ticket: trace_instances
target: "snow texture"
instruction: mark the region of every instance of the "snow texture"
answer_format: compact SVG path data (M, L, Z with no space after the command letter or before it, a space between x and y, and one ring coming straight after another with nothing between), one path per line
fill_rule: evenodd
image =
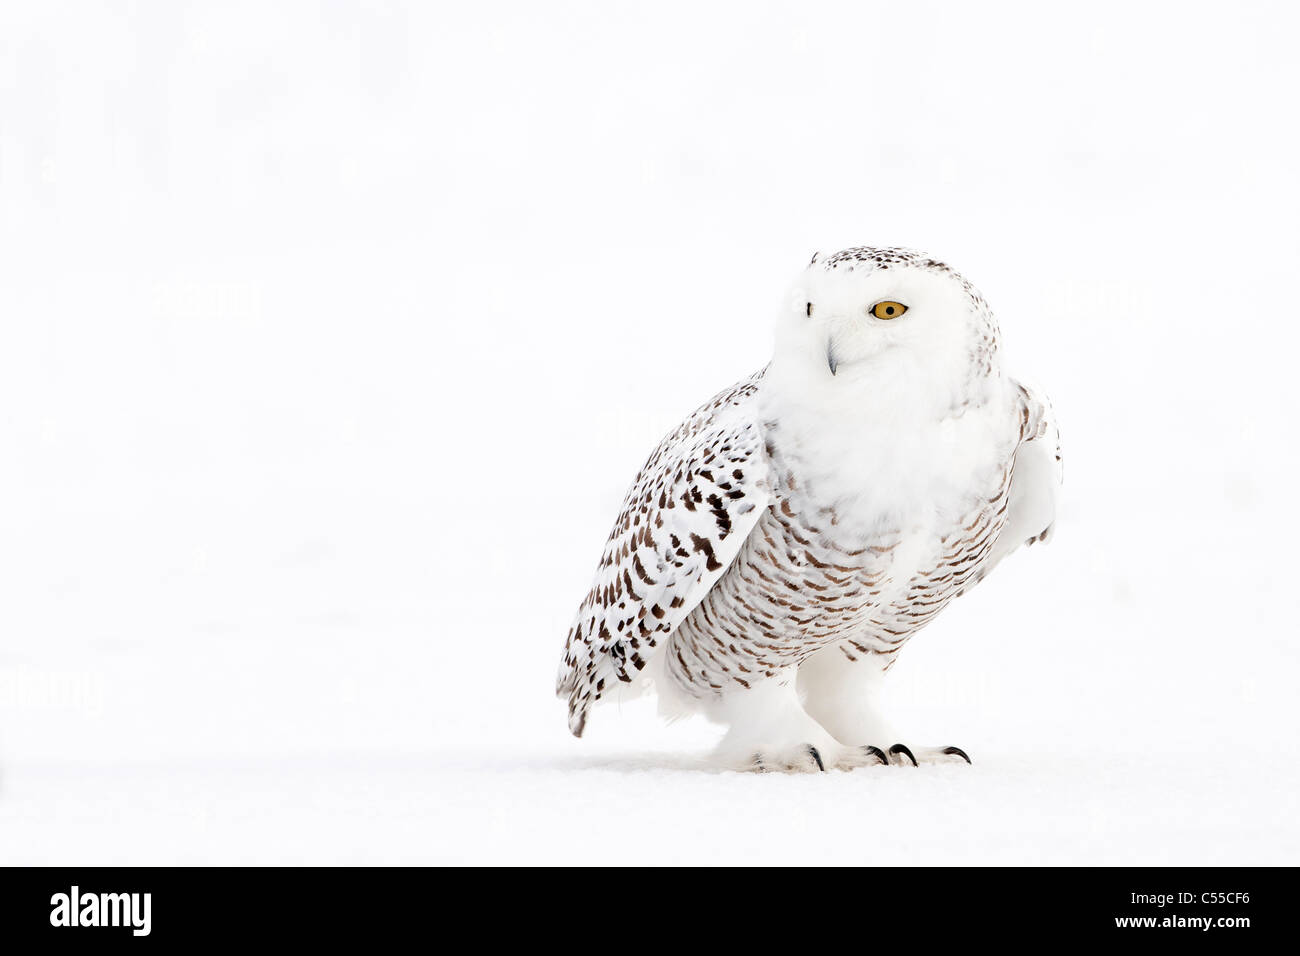
M895 863L1274 864L1297 863L1295 379L1300 150L1293 113L1295 8L1257 2L1223 13L1102 3L1065 14L1034 5L764 4L331 6L149 2L120 13L81 4L7 4L0 16L0 523L0 863ZM974 766L869 769L795 777L704 772L695 765L720 732L697 720L663 726L649 701L604 709L576 741L552 689L563 640L627 485L658 438L707 397L765 364L784 289L812 253L864 243L921 247L968 275L998 313L1010 372L1032 376L1052 396L1065 438L1065 487L1054 541L1018 552L909 644L891 673L891 717L915 743L963 746ZM601 838L625 818L642 822L643 844Z

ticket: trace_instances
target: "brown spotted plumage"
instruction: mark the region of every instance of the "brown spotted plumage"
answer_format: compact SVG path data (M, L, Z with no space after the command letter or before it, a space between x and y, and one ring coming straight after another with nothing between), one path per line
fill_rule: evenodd
M756 390L761 373L717 395L661 442L630 489L600 561L595 583L581 606L569 633L556 691L569 701L571 731L580 737L589 708L618 683L630 683L665 637L678 627L730 561L761 514L766 499L768 468L760 429L745 410Z

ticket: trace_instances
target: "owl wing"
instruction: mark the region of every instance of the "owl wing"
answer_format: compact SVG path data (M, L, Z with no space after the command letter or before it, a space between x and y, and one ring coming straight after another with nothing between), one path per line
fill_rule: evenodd
M771 499L769 461L753 401L763 374L763 370L708 401L659 444L633 483L604 550L592 588L580 606L569 633L557 681L557 696L568 699L570 731L581 737L590 706L621 683L631 683L655 649L686 618L730 565Z
M987 565L988 569L1021 545L1049 540L1054 528L1062 476L1062 464L1060 434L1051 404L1046 395L1029 385L1013 382L1019 419L1019 443L1016 449L1008 495L1007 518Z

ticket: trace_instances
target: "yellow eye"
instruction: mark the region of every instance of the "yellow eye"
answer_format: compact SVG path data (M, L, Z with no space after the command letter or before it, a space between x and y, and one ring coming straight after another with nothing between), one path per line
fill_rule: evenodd
M893 301L882 301L873 306L870 313L877 318L886 320L896 318L907 312L907 307L899 302Z

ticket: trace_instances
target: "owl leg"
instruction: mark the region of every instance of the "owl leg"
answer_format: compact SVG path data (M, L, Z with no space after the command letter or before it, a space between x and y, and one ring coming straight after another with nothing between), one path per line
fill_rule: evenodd
M899 739L897 732L880 714L879 706L886 659L874 654L863 655L850 648L856 660L852 660L842 649L843 645L832 645L824 648L805 660L799 668L797 686L807 712L841 742L857 744L873 743L886 749Z
M883 764L915 766L920 763L971 762L965 753L957 747L912 747L899 742L902 738L892 725L881 716L879 706L885 667L891 658L871 653L863 654L848 645L834 645L821 649L799 666L797 686L805 711L842 744L839 768L846 769Z
M722 766L738 770L815 772L832 768L841 762L842 746L801 707L795 685L795 673L792 669L745 689L731 690L707 704L704 710L710 719L730 727L714 754Z

